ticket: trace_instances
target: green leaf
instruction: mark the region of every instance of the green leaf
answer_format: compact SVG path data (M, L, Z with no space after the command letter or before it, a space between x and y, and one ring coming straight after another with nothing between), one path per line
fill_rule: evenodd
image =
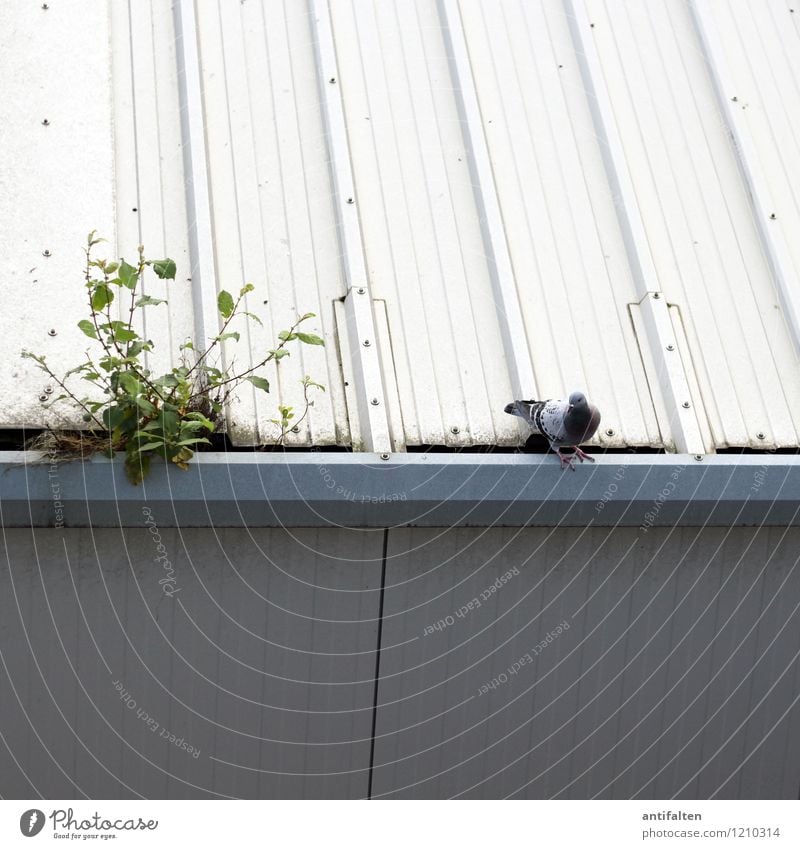
M286 330L282 330L278 335L279 339L286 342L291 341L297 338L296 334Z
M138 274L137 269L123 260L119 269L119 279L121 284L130 289L135 289L138 279Z
M214 423L201 413L196 411L187 414L186 419L191 420L185 423L187 426L197 424L211 431L215 431L215 427Z
M110 288L104 284L100 284L95 289L92 295L91 302L92 309L95 311L100 311L113 301L114 295Z
M137 448L139 452L162 449L164 446L164 442L148 442L148 443L137 445Z
M238 342L240 339L240 333L235 331L227 332L216 337L215 336L216 341L224 341L231 338L235 339Z
M82 330L84 334L91 338L96 339L98 338L93 324L92 322L86 319L79 321L77 326Z
M125 343L130 342L138 338L138 334L131 330L121 322L113 322L113 336L115 340L121 343Z
M106 240L102 238L95 238L96 230L92 230L88 235L87 241L89 247L90 247L98 243Z
M324 346L324 340L318 336L314 334L303 333L301 332L296 332L295 335L300 341L306 344L313 345L319 345Z
M110 262L105 265L104 269L107 274L112 274L118 270L119 266L119 262Z
M290 356L290 351L283 349L277 349L269 351L275 360L279 360L286 356Z
M247 283L240 291L240 296L243 296L248 293L256 289L252 283Z
M254 376L249 376L245 379L258 388L268 393L270 389L269 382L265 379L260 377Z
M251 319L257 322L259 325L263 326L262 320L256 315L247 311L243 311L239 314L246 316Z
M143 397L137 397L136 400L137 407L146 415L153 415L155 412L155 408L153 404L147 399Z
M142 307L150 305L158 305L166 302L165 300L161 299L154 298L149 296L141 296L135 303L135 307Z
M174 279L176 274L176 263L171 259L167 258L162 260L156 260L151 263L153 269L157 276L162 279Z
M309 312L300 317L298 321L302 322L303 321L316 317L316 314L312 313Z
M218 295L217 303L219 311L224 318L228 318L233 313L234 305L233 299L230 293L224 290L221 290Z

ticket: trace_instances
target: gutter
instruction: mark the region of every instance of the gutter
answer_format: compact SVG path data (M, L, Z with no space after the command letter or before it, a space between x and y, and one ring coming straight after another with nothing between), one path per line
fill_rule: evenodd
M580 465L575 472L562 471L553 454L468 454L416 453L388 455L315 451L304 453L200 453L186 472L157 461L144 484L135 488L125 477L121 460L96 456L84 461L51 463L38 452L0 452L0 521L3 527L144 527L144 507L160 527L324 527L379 528L402 526L449 527L492 527L621 526L639 528L685 526L798 526L800 509L800 455L691 455L595 454L597 463Z

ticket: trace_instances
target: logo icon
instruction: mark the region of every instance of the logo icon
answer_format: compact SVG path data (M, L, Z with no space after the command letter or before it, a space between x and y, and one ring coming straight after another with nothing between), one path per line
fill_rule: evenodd
M45 815L40 809L31 809L24 812L20 818L20 829L23 835L30 837L37 836L44 826L45 822Z

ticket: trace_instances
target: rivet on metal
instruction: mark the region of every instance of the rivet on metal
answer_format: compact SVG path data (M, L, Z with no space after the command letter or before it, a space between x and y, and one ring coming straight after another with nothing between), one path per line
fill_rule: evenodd
M49 395L53 392L53 390L52 386L47 385L49 386L45 386L43 390L44 392L45 393Z
M666 346L666 350L670 351L674 351L675 350L674 346L675 345L669 344Z
M354 199L351 197L349 198L347 198L347 204L352 204L354 203Z
M41 5L42 10L47 10L49 9L49 5L46 3L45 3Z
M296 426L292 427L292 432L295 433L299 433L300 431L300 430L299 426L295 425Z
M365 288L361 287L360 286L357 290L357 294L365 294Z
M455 435L459 434L460 430L459 427L455 426L451 427L451 433Z
M764 432L758 432L756 435L759 440L764 440L766 437Z
M57 331L55 329L51 329L48 331L48 335L49 335L52 337L57 335Z
M335 84L336 83L336 79L335 77L331 77L329 80L330 85L331 84Z
M693 456L696 461L702 461L703 459L703 455L697 454Z
M371 399L371 403L374 407L375 406L379 405L379 399L375 397Z
M363 346L366 347L370 347L371 343L369 339L363 341Z
M660 294L658 292L654 292L653 294L653 298L655 299L659 299L660 298Z
M732 102L738 102L738 97L736 96L734 96L731 98Z
M46 402L48 399L48 395L44 394L43 394L39 396L40 403L41 402Z
M387 453L382 453L380 456L382 461L383 460L386 461L390 459L390 455Z
M45 257L49 257L52 255L50 250L48 249L46 249L42 251L42 255Z
M612 428L608 428L605 432L607 436L612 437L614 436L615 432Z
M48 119L46 118L42 120L41 123L44 126L49 126L50 123Z
M688 409L690 408L690 404L688 401L684 401L682 405L683 408Z
M775 213L771 213L769 217L771 221L772 220L776 220L776 216Z

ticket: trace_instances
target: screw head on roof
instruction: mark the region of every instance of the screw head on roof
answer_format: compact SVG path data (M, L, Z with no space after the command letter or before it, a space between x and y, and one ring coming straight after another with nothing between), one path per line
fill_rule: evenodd
M336 83L336 79L335 77L331 77L329 80L330 85L331 84L335 84Z
M655 299L659 299L660 298L660 294L658 292L654 292L653 294L653 298Z
M380 456L382 461L387 461L390 459L390 455L387 453L382 453Z
M52 386L48 385L44 387L43 392L47 394L52 394L53 390Z
M51 328L48 332L48 335L52 337L56 336L57 335L57 331L55 329Z
M46 249L42 251L42 255L45 257L49 257L52 255L50 250L48 249Z
M377 397L373 397L371 400L371 405L375 406L379 405L380 402L378 398Z
M352 204L354 203L354 199L352 197L348 197L346 202L348 203L346 204Z
M771 213L769 216L770 220L776 220L776 216L775 213Z
M702 461L703 459L703 455L697 454L693 456L696 461Z
M46 118L44 118L41 122L42 125L45 126L49 126L50 123L48 119Z
M48 399L48 395L44 394L43 394L39 396L40 403L41 402L46 402Z
M357 290L357 294L365 294L365 288L361 287L360 286Z
M764 432L758 432L756 435L759 440L764 440L766 437Z
M363 341L363 346L366 347L370 347L371 343L369 339L367 339Z
M666 350L669 351L674 351L674 346L675 345L669 344L666 346Z
M292 427L292 432L295 433L299 433L300 431L300 429L298 425L296 425Z
M607 428L605 432L607 436L612 437L614 436L615 432L613 428Z
M42 10L47 10L49 9L49 5L47 3L43 3L41 7Z
M690 404L688 401L684 401L681 406L685 409L689 409L690 408Z
M737 96L733 96L731 99L732 102L738 102L738 98Z
M454 426L450 428L451 432L451 433L455 435L459 434L460 430L459 426Z

